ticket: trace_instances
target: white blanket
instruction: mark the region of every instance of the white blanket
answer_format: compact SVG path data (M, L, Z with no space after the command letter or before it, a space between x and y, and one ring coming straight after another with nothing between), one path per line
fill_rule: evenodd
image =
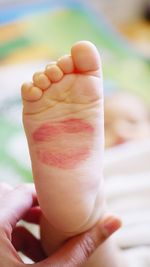
M106 151L105 156L105 180L107 200L110 210L121 216L123 222L123 226L114 237L125 255L131 267L146 267L150 266L150 140L146 140L146 141L139 143L126 144Z

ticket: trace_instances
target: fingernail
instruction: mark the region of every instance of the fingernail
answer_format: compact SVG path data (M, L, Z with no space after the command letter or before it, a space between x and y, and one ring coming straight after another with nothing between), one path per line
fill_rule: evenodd
M112 216L104 220L102 229L103 232L106 237L110 236L112 234L120 228L122 224L121 220L118 218L113 216L112 218Z

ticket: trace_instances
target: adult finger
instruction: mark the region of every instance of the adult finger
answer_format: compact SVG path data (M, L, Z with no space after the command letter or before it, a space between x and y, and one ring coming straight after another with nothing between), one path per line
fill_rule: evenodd
M23 184L17 187L12 190L5 196L0 204L1 208L0 206L1 211L0 222L1 226L10 225L10 226L12 229L8 229L11 231L18 221L23 217L26 213L37 201L36 193L35 188L33 184Z
M42 248L40 240L39 240L34 236L25 228L21 226L17 226L12 233L12 243L14 247L16 250L21 252L29 258L33 260L34 262L38 262L46 258L46 256Z
M102 221L98 223L97 224L97 225L90 230L71 239L54 254L50 257L43 261L36 264L33 264L33 267L59 267L57 266L66 267L79 267L83 265L97 248L100 245L113 233L118 229L119 229L121 225L121 220L113 216L109 216Z

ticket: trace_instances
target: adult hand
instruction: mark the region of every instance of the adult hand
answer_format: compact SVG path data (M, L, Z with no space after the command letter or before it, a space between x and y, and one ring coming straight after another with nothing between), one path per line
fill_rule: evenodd
M27 229L22 226L16 226L17 223L21 218L29 222L38 224L40 219L41 210L38 206L35 189L32 184L26 184L13 188L5 184L0 184L0 266L3 267L51 267L80 267L86 262L88 258L96 249L100 245L114 232L121 226L121 221L113 216L109 216L97 223L92 229L69 240L56 252L50 257L46 258L41 246L40 240L36 239ZM20 251L36 262L33 265L24 263L17 252Z

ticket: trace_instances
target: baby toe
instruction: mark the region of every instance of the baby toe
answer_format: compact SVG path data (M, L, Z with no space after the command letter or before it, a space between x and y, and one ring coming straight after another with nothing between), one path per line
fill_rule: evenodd
M74 70L74 66L72 58L70 55L66 55L62 57L58 60L57 64L61 69L64 73L65 74L69 74L73 72Z
M100 57L98 51L95 46L91 42L85 41L81 41L74 44L71 50L71 53L74 64L77 71L82 72L97 71L100 67Z
M58 66L54 64L54 65L51 64L47 66L45 72L46 76L47 75L51 82L57 82L61 80L63 76L64 75L62 71Z
M33 81L35 86L39 87L40 89L45 90L49 88L51 84L50 80L48 78L44 73L40 72L36 72L33 76Z
M22 96L23 100L30 101L35 101L39 100L42 96L43 93L41 89L33 85L33 83L24 83L22 86L21 90L22 94Z

